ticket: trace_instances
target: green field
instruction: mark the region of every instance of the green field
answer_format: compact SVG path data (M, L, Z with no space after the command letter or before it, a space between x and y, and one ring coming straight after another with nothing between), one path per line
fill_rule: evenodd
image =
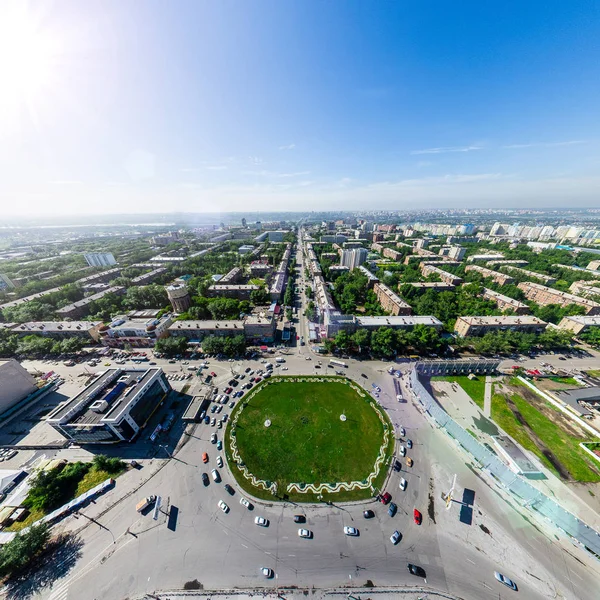
M485 381L485 376L479 376L475 379L469 379L468 376L453 375L449 376L436 376L431 378L432 381L445 381L454 382L461 386L465 392L476 404L479 408L483 409L484 405Z
M577 444L587 439L573 436L520 396L514 393L510 397L520 413L535 434L552 453L564 468L568 470L572 479L576 481L587 482L600 482L600 470ZM501 394L493 394L492 400L491 416L494 422L526 449L532 452L555 474L560 474L531 438L527 429L521 424L508 406L506 398Z
M347 384L339 382L300 382L274 382L264 385L245 407L241 402L231 415L242 409L235 432L240 455L251 473L260 479L277 482L281 497L285 492L287 485L293 482L309 484L332 483L365 480L372 471L382 443L384 430L367 394L362 398ZM251 485L232 463L231 468L239 484L257 497L273 499L270 493ZM367 498L372 495L369 489L326 494L332 500L340 501ZM318 500L311 494L294 493L288 499L305 502ZM376 485L381 485L387 473L387 465L378 478ZM230 430L228 426L227 455L231 461ZM393 440L392 436L388 456L392 453ZM272 425L267 428L264 424L268 418ZM346 415L346 421L340 421L340 414Z

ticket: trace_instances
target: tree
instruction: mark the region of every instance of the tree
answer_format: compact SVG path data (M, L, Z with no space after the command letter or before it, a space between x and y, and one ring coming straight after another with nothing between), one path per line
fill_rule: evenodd
M102 454L94 456L92 463L95 469L99 471L104 471L109 474L116 474L120 472L125 468L125 464L122 460L117 457L108 457Z
M155 344L155 350L158 352L167 356L173 356L182 354L186 351L188 344L187 338L183 337L168 337L157 340Z
M250 302L256 306L264 305L269 303L270 299L269 295L267 291L263 286L257 290L253 290L250 295Z
M351 339L349 334L345 330L340 330L337 334L335 338L335 343L337 347L342 350L348 350L351 346Z
M0 547L0 577L15 575L36 558L38 554L44 550L50 538L49 526L44 523L32 526L24 533L19 533L10 541Z
M394 355L395 351L396 343L394 332L390 327L382 327L373 332L371 336L371 349L374 354L388 358Z
M366 329L358 329L352 336L352 343L357 349L359 353L363 353L369 348L371 341L371 336L370 332Z

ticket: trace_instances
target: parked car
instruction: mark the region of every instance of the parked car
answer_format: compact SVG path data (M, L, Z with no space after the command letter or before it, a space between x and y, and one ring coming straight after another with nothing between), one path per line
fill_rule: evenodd
M391 502L388 509L388 513L390 517L394 517L396 515L397 511L397 505L393 502Z
M242 497L240 499L240 504L244 506L248 509L250 510L253 506L246 498Z
M269 520L263 517L258 516L256 517L255 518L255 524L262 527L268 527L269 525Z
M398 449L398 453L402 456L406 456L406 449L405 447L401 445Z
M356 528L348 526L344 526L344 534L348 536L358 536L360 532Z
M301 528L299 529L298 530L298 536L307 539L311 539L312 537L312 533L311 531L306 529Z
M367 519L373 518L375 515L374 511L370 510L367 510L363 511L363 517Z
M261 570L261 574L267 579L270 579L274 577L274 573L272 569L267 567L261 567L260 572Z
M407 448L412 449L413 445L413 444L412 440L408 439L406 442Z
M404 436L406 435L405 429L404 427L400 427L399 430L399 435L403 437Z
M403 491L405 491L407 486L407 483L405 479L403 478L402 477L399 483L399 488Z
M207 474L208 473L203 473L202 476L202 480L205 487L209 485L209 478Z
M229 512L229 508L227 504L222 500L219 500L218 505L219 507L225 514Z
M219 451L222 450L223 445L221 440L218 440L217 443L217 448Z
M219 455L216 460L217 466L221 468L223 467L223 460L221 456Z
M225 484L224 488L229 494L233 496L235 493L234 489L228 484Z
M306 518L304 515L296 514L298 515L294 515L294 522L297 523L304 523L306 522Z
M209 459L208 456L208 455L205 451L202 455L202 459L203 463L207 463Z
M406 463L408 467L412 467L414 463L413 459L409 457L406 459Z
M395 545L400 541L401 537L401 535L399 531L397 530L393 532L394 533L390 536L390 540L393 545Z
M213 433L210 439L211 443L215 444L217 441L217 437L216 433Z
M413 512L413 517L414 521L417 525L421 525L422 521L422 514L415 508Z
M393 467L395 471L399 472L401 469L401 465L400 461L396 460L395 459L394 465Z
M215 483L219 483L221 480L221 478L219 472L218 473L217 469L212 469L211 473L213 480Z
M383 504L386 505L391 501L392 497L390 493L389 492L385 492L381 497L380 499Z

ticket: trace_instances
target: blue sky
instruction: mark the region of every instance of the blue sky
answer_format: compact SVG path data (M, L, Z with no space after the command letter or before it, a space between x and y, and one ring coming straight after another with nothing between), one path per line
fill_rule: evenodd
M600 5L596 2L486 2L251 0L190 1L108 0L98 3L65 0L53 3L4 3L0 9L0 31L25 32L0 46L0 82L9 91L0 102L0 199L6 214L259 210L338 209L398 209L432 207L598 206L600 183Z

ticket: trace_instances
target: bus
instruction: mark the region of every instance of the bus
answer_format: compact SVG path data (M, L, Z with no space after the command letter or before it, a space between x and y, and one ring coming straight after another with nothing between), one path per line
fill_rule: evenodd
M344 362L333 359L331 359L329 363L331 367L342 367L347 368L348 365L345 363Z

